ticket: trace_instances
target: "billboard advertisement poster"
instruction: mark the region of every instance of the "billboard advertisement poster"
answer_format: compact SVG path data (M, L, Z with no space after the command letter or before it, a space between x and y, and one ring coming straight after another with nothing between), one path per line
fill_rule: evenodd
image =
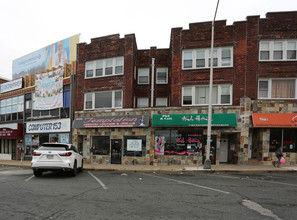
M63 80L64 68L62 68L52 71L46 73L36 74L36 78L34 104L33 109L36 110L47 110L52 109L59 108L63 107Z
M75 35L47 46L24 56L17 59L13 60L12 73L12 80L25 77L27 75L34 74L42 72L45 72L54 68L62 67L66 64L68 64L76 60L76 46L79 41L79 35Z

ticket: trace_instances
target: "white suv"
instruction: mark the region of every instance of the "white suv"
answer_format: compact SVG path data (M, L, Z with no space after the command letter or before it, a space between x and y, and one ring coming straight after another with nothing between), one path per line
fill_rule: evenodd
M60 143L43 143L38 149L33 151L32 156L31 167L35 176L38 177L42 176L42 173L46 171L53 171L57 170L70 171L72 176L76 176L77 170L82 171L83 167L83 159L81 155L77 151L76 147L70 144Z

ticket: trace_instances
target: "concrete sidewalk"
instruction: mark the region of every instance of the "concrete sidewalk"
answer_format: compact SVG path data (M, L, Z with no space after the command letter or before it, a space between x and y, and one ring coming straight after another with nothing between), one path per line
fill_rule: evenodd
M245 173L256 172L297 172L297 165L293 165L289 166L283 165L282 167L278 168L271 165L236 165L230 164L212 165L210 169L205 170L201 164L197 169L197 166L177 165L163 165L159 166L145 165L126 165L104 164L105 165L99 164L84 164L84 169L89 170L115 171L124 172L166 172L170 173L171 172L191 172L195 173L204 172L232 172L236 173L241 172ZM3 160L0 160L0 166L13 166L30 168L30 161Z

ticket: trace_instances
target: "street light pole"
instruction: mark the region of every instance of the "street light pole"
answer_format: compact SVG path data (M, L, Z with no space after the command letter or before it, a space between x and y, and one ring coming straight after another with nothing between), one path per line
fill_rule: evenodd
M213 22L212 20L211 39L211 51L210 70L210 76L209 93L209 97L208 116L207 137L206 154L206 159L204 163L204 169L211 169L210 153L211 141L211 131L212 113L212 98L213 80L213 56L214 38L214 25L218 7L219 3L219 0L218 0L215 12Z

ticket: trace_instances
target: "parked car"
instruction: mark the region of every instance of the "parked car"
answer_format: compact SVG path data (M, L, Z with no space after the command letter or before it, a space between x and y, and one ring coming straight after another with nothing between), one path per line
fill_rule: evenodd
M48 171L54 171L59 170L66 171L70 172L71 176L76 176L77 171L82 171L83 167L83 159L81 155L77 151L76 147L71 144L59 143L43 143L38 149L33 151L32 156L31 167L35 176L38 177L42 176L42 173Z

